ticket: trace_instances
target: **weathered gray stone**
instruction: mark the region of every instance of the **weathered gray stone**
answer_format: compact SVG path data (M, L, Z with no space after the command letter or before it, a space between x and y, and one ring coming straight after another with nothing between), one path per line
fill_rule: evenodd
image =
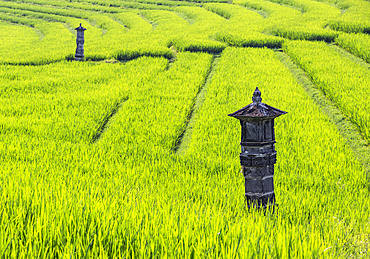
M248 207L266 208L267 206L275 204L275 198L273 180L274 170L274 166L276 159L274 125L274 118L286 113L286 112L277 109L266 104L262 103L261 92L256 88L252 99L253 103L229 115L240 120L241 128L241 146L240 161L245 179L245 194Z
M77 45L75 57L75 61L84 61L84 32L86 29L81 26L81 22L80 25L80 26L74 29L77 30L77 36L76 43Z

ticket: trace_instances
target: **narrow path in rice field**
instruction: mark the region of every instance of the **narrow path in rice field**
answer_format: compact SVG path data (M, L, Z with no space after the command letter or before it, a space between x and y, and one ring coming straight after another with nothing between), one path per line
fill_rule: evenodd
M99 140L99 139L106 128L109 122L114 116L116 114L123 104L125 102L129 99L127 98L125 98L121 100L114 106L113 105L111 112L108 114L106 116L103 121L103 122L92 139L91 143L94 143Z
M126 97L118 101L115 106L113 106L111 110L105 117L102 124L101 125L94 136L93 137L91 141L91 143L95 143L98 141L112 119L117 113L125 102L130 98ZM168 64L165 70L169 70L172 66L176 60L176 57L173 58L168 60ZM134 60L133 58L132 60L118 61L113 61L113 63L117 62L124 63L129 62ZM108 62L109 64L109 61L105 60L100 62ZM134 58L136 59L140 58L139 56L138 58Z
M319 90L307 75L304 70L299 67L286 53L280 52L276 52L276 54L279 59L291 72L295 77L298 83L302 85L308 94L319 106L328 117L337 127L342 136L346 139L347 144L352 148L356 157L363 165L365 171L366 171L368 180L370 183L370 146L354 124L349 121L340 111L336 106L335 103L328 99L321 90ZM338 48L338 51L344 51L335 46L332 47ZM370 191L370 184L369 189Z
M184 131L179 138L174 150L177 154L182 155L184 154L190 142L193 129L193 127L195 124L195 116L194 116L202 105L205 99L208 85L211 81L216 68L220 58L220 55L214 55L212 63L208 74L205 80L204 84L198 93L195 99L194 104L189 114L186 126Z

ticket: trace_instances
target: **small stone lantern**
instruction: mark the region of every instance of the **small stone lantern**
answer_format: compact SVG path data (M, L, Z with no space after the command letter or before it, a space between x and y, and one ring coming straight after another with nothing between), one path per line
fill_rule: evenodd
M86 29L81 26L81 22L80 25L80 26L74 29L77 30L77 37L76 41L77 45L75 57L75 61L84 61L84 32Z
M228 115L240 120L241 128L241 147L240 160L243 174L245 178L245 194L248 207L265 208L271 205L275 205L275 198L273 180L274 170L274 166L276 159L274 125L274 119L279 116L287 113L263 103L262 102L261 93L257 87L254 92L252 99L252 103L237 111Z

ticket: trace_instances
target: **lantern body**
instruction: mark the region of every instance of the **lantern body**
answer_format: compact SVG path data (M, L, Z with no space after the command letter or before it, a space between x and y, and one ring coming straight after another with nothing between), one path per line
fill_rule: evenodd
M81 23L80 26L75 29L76 31L77 29L77 34L76 45L77 43L75 58L76 61L83 61L84 59L84 32L86 29L81 26Z
M240 120L242 131L240 161L245 181L245 195L248 206L266 207L269 203L271 204L275 203L274 185L273 184L274 166L276 159L274 128L274 119L258 120L249 119L249 120Z
M275 198L273 177L274 173L274 165L276 161L274 122L274 118L286 113L286 112L277 109L261 102L260 92L257 87L252 97L253 103L229 115L240 120L241 128L241 144L240 162L242 167L242 171L245 179L245 196L248 207L265 208L270 205L275 205Z

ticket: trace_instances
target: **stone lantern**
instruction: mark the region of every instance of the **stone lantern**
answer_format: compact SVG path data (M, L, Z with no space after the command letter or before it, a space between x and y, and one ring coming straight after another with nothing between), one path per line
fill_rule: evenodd
M81 26L81 22L80 25L80 26L74 29L77 30L77 37L76 41L77 45L75 57L75 61L84 61L84 32L86 29Z
M274 166L276 159L274 125L274 119L279 116L287 113L263 103L262 102L261 93L257 87L253 94L252 103L237 111L228 115L240 120L241 128L241 147L240 160L245 181L245 195L248 207L265 208L271 205L275 205L275 198L273 180L274 170Z

